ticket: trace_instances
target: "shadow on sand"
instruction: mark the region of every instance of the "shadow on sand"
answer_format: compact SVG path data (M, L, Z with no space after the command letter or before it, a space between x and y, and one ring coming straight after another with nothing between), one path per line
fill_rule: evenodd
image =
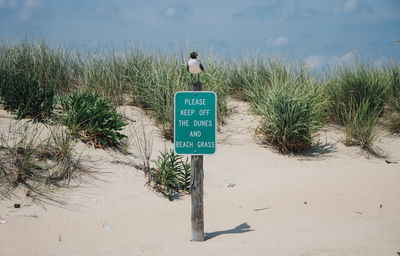
M231 229L224 230L222 231L217 231L205 234L205 240L208 240L216 237L221 235L230 234L238 234L245 233L249 232L254 231L247 223L248 222L245 222Z
M334 155L332 154L337 151L335 144L331 143L325 143L323 144L319 142L317 142L312 148L303 152L294 155L300 159L298 160L323 160Z

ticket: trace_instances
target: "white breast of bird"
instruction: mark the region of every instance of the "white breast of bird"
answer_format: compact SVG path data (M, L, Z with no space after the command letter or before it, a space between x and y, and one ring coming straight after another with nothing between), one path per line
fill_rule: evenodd
M200 67L200 61L197 59L190 59L188 63L189 68L189 72L193 74L197 74L202 72L202 71Z

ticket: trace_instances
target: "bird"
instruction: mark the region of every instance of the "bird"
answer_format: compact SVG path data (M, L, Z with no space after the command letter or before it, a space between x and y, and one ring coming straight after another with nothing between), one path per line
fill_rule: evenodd
M190 59L187 64L187 71L192 74L190 75L197 74L198 76L198 83L199 81L199 75L203 70L204 72L204 68L199 59L197 59L198 54L196 53L198 52L191 52L190 57Z

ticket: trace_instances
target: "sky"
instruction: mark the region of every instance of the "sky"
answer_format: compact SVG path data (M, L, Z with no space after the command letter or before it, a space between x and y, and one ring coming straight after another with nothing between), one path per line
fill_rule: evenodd
M349 62L358 57L371 58L377 61L390 58L400 60L400 35L400 0L302 0L207 0L187 1L149 0L145 1L129 0L94 0L90 1L74 0L0 0L0 39L5 40L19 40L25 37L36 38L44 37L47 42L55 44L60 43L67 46L99 49L104 48L112 48L123 51L126 46L132 43L151 49L184 49L189 41L191 47L197 47L222 56L243 56L260 53L287 58L300 58L312 67L316 68L337 62Z

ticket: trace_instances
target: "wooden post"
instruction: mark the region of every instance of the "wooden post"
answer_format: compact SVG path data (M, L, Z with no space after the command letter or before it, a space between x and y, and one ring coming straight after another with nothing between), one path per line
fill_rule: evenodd
M203 155L192 155L191 158L191 220L191 241L204 241L204 220L203 197L203 181L204 177L203 164ZM199 82L191 83L190 88L191 91L202 91L202 84Z

